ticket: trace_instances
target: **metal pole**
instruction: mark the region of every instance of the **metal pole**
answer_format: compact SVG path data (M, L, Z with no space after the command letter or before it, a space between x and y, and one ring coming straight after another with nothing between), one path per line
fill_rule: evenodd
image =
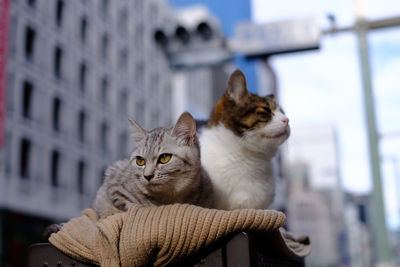
M371 220L373 231L373 238L375 262L377 266L391 266L391 249L389 245L388 237L385 219L384 201L382 195L381 170L378 143L379 138L376 127L376 123L374 101L372 90L371 73L369 58L369 49L367 37L368 30L368 26L360 11L357 21L357 28L356 33L358 41L359 55L361 68L363 92L365 116L366 116L368 144L369 144L369 158L372 177L373 181L372 202L372 213Z

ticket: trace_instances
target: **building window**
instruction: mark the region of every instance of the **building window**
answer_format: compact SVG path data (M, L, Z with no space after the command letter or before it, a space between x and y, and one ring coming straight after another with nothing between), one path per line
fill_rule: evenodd
M103 105L106 105L107 103L108 95L108 91L109 83L107 77L103 77L101 83L101 93L100 98Z
M108 17L109 3L109 1L107 0L102 0L101 9L103 17L106 18Z
M100 135L100 145L101 149L103 152L107 152L108 150L108 143L107 145L108 137L108 130L109 132L108 126L106 122L104 122L101 124Z
M58 132L59 130L60 132L60 122L61 104L61 100L58 98L54 98L53 103L53 116L52 118L53 130Z
M9 44L8 47L11 58L14 58L16 54L17 50L17 37L18 21L17 16L11 16L10 27L10 31L9 36L10 36L9 40Z
M5 146L5 155L7 155L5 158L5 170L6 174L10 174L12 171L12 159L13 155L12 146L12 138L13 138L11 133L7 131L6 133ZM4 177L7 178L11 176L7 175Z
M85 91L86 83L87 68L85 63L83 61L80 65L79 70L79 87L82 92Z
M82 160L81 159L78 163L77 170L77 185L78 191L80 194L84 194L85 190L84 185L85 167L85 162Z
M101 56L104 61L106 61L108 57L108 53L109 39L107 33L105 33L102 35L101 42Z
M56 25L59 27L61 27L62 23L63 15L64 5L64 1L62 0L57 0L56 9Z
M127 115L128 112L127 111L128 95L126 89L122 89L121 93L120 91L119 101L118 110L119 108L119 113L122 115Z
M61 79L62 77L62 64L63 52L61 48L57 46L56 46L54 50L54 74L56 78Z
M57 150L53 150L51 154L51 174L50 172L51 178L51 185L54 187L58 187L59 185L59 168L60 158L60 154Z
M126 8L124 8L120 10L119 15L119 28L120 34L125 34L127 32L128 28L128 12Z
M135 119L137 119L139 124L143 125L145 121L144 116L146 113L145 107L145 103L143 99L138 99L135 106Z
M87 33L88 23L86 17L83 16L81 19L80 28L80 39L83 45L86 41L86 37Z
M79 141L83 143L85 140L85 129L86 115L84 111L80 111L79 113L78 124L78 135Z
M126 132L121 132L119 139L119 149L118 153L120 156L121 157L125 157L127 156L128 138L128 134L127 136Z
M25 118L31 119L32 117L32 112L33 92L33 86L31 82L25 81L23 85L23 89L22 106L22 116Z
M25 58L30 61L33 61L34 47L35 40L36 34L34 29L33 29L29 26L27 26L25 32Z
M11 114L13 112L14 108L14 88L15 76L13 72L8 72L7 81L7 98L6 102L7 108L7 112Z
M127 67L128 59L128 52L126 48L122 49L121 49L119 53L119 68L122 70L126 71Z
M26 179L30 177L30 159L31 147L31 143L29 139L24 138L21 140L20 147L20 164L19 168L20 172L20 177Z
M36 0L27 0L28 5L32 7L34 7L36 3Z

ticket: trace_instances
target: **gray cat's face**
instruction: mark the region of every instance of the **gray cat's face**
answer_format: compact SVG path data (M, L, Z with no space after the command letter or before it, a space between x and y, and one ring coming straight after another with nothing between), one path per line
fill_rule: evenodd
M158 128L148 131L145 130L135 123L131 121L136 142L136 148L131 156L131 163L134 168L135 182L145 192L150 194L153 192L167 192L173 194L178 194L193 185L200 167L200 151L196 133L195 121L189 113L183 113L173 128Z

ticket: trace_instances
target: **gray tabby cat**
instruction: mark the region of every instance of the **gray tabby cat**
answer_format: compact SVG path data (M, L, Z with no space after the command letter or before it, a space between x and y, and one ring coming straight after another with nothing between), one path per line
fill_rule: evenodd
M174 203L187 203L212 208L214 204L214 196L211 182L201 168L199 143L196 133L196 126L195 121L189 113L185 112L180 117L174 127L161 127L150 130L146 130L130 119L136 146L129 159L119 161L106 170L104 182L98 191L92 207L103 217L109 214L111 210L126 211L133 202L147 206L155 206Z

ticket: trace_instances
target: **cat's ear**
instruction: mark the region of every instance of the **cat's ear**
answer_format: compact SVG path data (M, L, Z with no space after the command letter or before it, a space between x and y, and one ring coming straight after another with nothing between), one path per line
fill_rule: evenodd
M133 120L129 118L129 120L132 130L133 134L132 134L134 139L136 143L140 141L146 134L147 133L145 129L143 128Z
M190 145L193 144L196 138L196 123L194 119L190 113L186 112L184 112L179 118L175 125L173 129L172 134L174 136L178 139L179 142L181 142L186 145Z
M275 95L274 94L270 94L266 96L266 98L270 98L274 100L275 100Z
M231 98L237 103L241 102L241 98L247 94L248 92L246 80L245 76L241 70L237 69L230 75L227 85L227 87L226 91L230 98Z

